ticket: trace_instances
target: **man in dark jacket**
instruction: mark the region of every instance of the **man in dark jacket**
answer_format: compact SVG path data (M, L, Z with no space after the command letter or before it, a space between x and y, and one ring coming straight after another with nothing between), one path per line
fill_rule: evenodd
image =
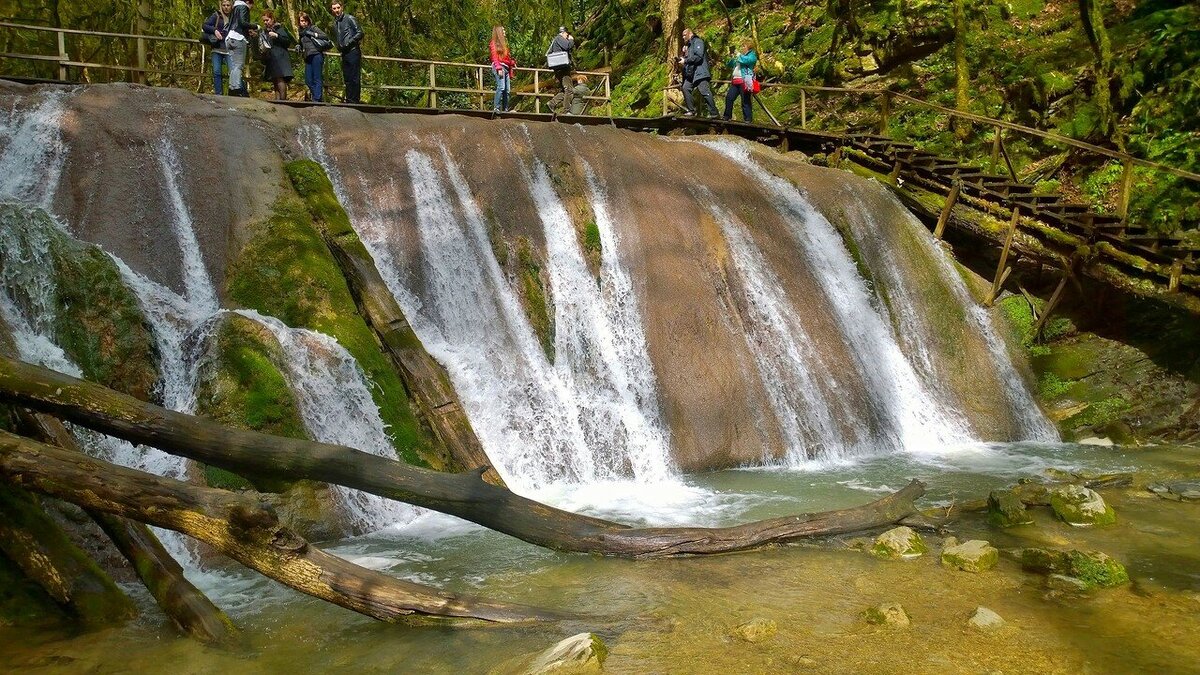
M335 0L331 5L331 10L336 18L332 29L333 41L339 50L342 70L345 86L345 103L361 103L361 53L360 44L364 35L360 26L353 16L345 13L342 2Z
M693 90L698 89L707 107L710 117L718 117L718 110L711 89L711 73L708 62L706 43L689 28L684 30L683 36L686 47L686 53L678 59L683 68L682 89L684 94L686 109L686 115L691 116L697 114L693 98Z
M563 99L561 110L565 114L570 114L573 97L573 84L571 75L573 68L571 53L575 46L575 41L563 25L553 40L546 55L565 52L568 56L567 65L553 68L555 82L560 86Z

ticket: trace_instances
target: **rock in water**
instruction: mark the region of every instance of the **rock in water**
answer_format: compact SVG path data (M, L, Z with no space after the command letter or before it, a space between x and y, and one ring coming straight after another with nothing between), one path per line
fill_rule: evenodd
M1053 488L1050 495L1051 507L1059 518L1072 526L1108 525L1116 522L1116 515L1112 508L1106 504L1101 496L1093 490L1077 485L1064 485Z
M1169 483L1156 483L1148 485L1148 489L1152 492L1163 498L1179 501L1200 501L1200 479L1191 480L1177 481Z
M916 558L927 552L928 548L919 534L909 527L900 526L883 533L876 539L870 550L873 556L884 559Z
M983 606L978 606L968 621L968 625L973 628L986 631L995 629L1004 626L1006 621L993 611Z
M581 633L565 639L535 656L528 668L524 671L525 675L531 675L581 673L599 673L607 656L608 650L602 639L592 633Z
M986 541L980 540L971 540L961 544L945 548L941 555L941 562L943 566L955 569L976 573L993 568L998 563L999 552Z
M1104 588L1117 586L1129 582L1128 572L1121 563L1099 551L1065 551L1037 548L1027 548L1012 551L1024 570L1052 575L1051 585L1058 590L1089 590L1093 588Z
M777 632L777 625L775 621L761 618L757 618L739 625L733 629L733 634L737 637L749 643L759 643L769 640L775 636Z
M874 625L884 625L896 627L907 627L911 625L911 619L900 603L889 603L869 608L862 613L862 618L868 623Z
M992 525L1004 528L1033 523L1033 519L1020 497L1010 490L995 490L988 495L988 520Z

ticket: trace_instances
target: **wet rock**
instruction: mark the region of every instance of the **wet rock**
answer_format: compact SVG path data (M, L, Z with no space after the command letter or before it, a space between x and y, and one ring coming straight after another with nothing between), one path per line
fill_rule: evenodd
M1086 589L1114 587L1128 582L1129 578L1127 571L1121 563L1100 551L1083 551L1075 550L1065 551L1037 548L1026 548L1013 551L1013 555L1026 571L1068 577L1082 583ZM1057 578L1056 583L1074 588L1075 584Z
M777 625L774 620L757 618L737 626L732 631L734 636L744 641L751 643L757 643L764 642L773 638L777 632Z
M988 522L994 526L1004 528L1022 525L1033 524L1033 519L1020 497L1010 490L995 490L990 493L988 499Z
M1046 580L1046 585L1050 590L1068 593L1083 593L1089 590L1088 585L1080 579L1062 574L1050 574Z
M941 562L943 566L968 572L977 573L993 568L998 562L999 552L986 541L980 540L971 540L961 544L945 548L941 555Z
M992 630L1004 626L1006 622L995 612L983 606L978 606L968 620L968 625L974 629L986 631Z
M528 667L523 671L525 675L538 675L554 673L593 673L602 671L604 662L607 657L608 649L601 638L592 633L581 633L565 639L535 656Z
M1200 479L1194 479L1165 483L1154 483L1147 486L1150 491L1163 498L1179 501L1200 501Z
M1079 445L1084 445L1102 447L1113 447L1115 444L1112 439L1105 437L1087 437L1076 441Z
M890 603L869 608L863 612L861 616L868 624L898 627L907 627L911 625L911 618L899 603Z
M928 548L920 535L909 527L901 526L883 533L875 541L870 550L871 554L878 558L887 559L916 558L927 552Z
M1059 518L1070 525L1077 526L1108 525L1116 522L1116 515L1112 508L1106 504L1102 497L1096 491L1077 485L1062 485L1052 489L1050 493L1051 507Z

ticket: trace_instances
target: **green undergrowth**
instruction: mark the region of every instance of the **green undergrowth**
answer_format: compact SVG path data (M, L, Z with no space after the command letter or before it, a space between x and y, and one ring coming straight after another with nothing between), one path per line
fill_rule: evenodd
M359 313L341 270L317 228L322 226L333 232L354 232L321 167L312 161L288 162L286 170L299 196L284 196L275 203L270 219L252 227L250 239L226 273L230 299L239 304L277 318L292 327L315 330L333 337L355 358L370 384L370 389L398 456L410 464L428 466L424 457L429 445L400 379L372 332Z

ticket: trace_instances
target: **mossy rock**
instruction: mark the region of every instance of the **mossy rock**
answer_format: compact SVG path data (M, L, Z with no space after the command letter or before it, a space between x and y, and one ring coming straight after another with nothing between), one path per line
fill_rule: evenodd
M868 608L861 613L862 619L869 624L880 626L907 627L911 625L911 619L906 610L899 603L890 603Z
M946 547L941 554L941 564L945 567L973 573L979 573L995 567L999 558L999 551L984 540L971 540L962 543Z
M534 675L598 673L603 671L603 664L608 655L608 649L602 638L592 633L581 633L565 639L532 657L525 668L520 671L526 675Z
M881 559L902 559L919 557L929 550L919 533L908 527L901 526L887 531L877 537L870 550L872 555Z
M44 210L5 203L0 205L0 227L3 231L5 254L0 257L0 284L6 285L14 300L27 311L49 321L48 329L53 339L80 368L85 378L143 400L150 400L158 378L156 342L135 295L125 284L115 262L97 246L78 241L62 230ZM42 298L39 294L47 292L50 297ZM41 306L47 300L51 306Z
M1016 549L1014 556L1026 571L1050 575L1058 575L1078 580L1085 589L1114 587L1129 582L1128 570L1119 562L1102 552L1073 550L1065 551L1041 548Z
M1077 485L1070 484L1056 487L1050 491L1050 505L1057 517L1070 525L1083 527L1098 525L1109 525L1116 522L1116 515L1111 506L1107 505L1101 496L1093 490Z
M1032 524L1034 521L1021 498L1011 490L995 490L988 495L988 522L994 526L1004 528Z
M757 618L752 620L738 625L732 631L732 635L746 642L754 644L764 642L774 638L778 630L775 620L761 618Z
M442 468L445 462L420 425L402 382L369 326L363 320L337 263L321 235L320 228L332 234L357 237L322 168L314 162L305 160L287 163L286 168L301 198L285 196L276 202L271 219L251 227L250 238L226 272L229 297L238 304L277 318L292 327L314 330L333 337L354 357L370 384L370 389L398 456L409 464Z
M531 325L548 358L553 362L554 352L555 328L547 292L548 284L542 270L542 265L528 238L518 236L516 249L518 269L517 274L519 284L521 301Z

